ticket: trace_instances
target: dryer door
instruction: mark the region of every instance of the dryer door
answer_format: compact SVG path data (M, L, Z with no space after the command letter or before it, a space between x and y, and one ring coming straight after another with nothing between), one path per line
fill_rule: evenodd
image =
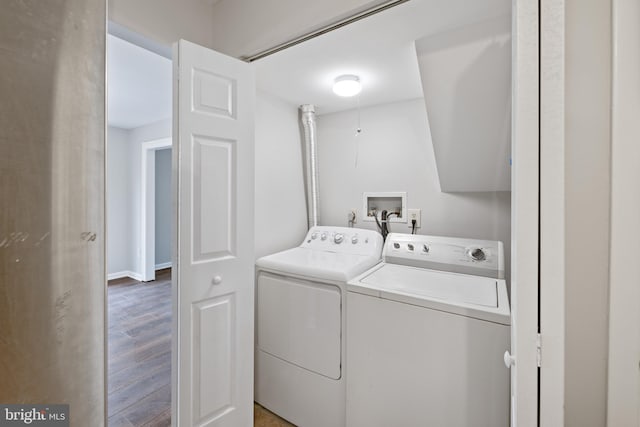
M339 379L341 375L341 327L342 321L340 288L334 285L313 282L261 272L258 277L258 305L257 310L258 348L263 351L292 364L332 379Z

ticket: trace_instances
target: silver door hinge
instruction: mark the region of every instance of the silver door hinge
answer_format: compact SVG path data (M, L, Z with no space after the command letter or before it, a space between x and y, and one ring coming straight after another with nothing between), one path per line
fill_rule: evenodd
M540 367L541 367L541 334L538 333L536 337L536 356L537 366Z

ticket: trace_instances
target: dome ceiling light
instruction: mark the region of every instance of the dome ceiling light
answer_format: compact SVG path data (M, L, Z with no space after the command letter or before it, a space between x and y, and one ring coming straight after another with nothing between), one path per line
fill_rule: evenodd
M354 75L342 75L335 78L333 88L333 92L337 95L343 97L351 97L356 95L360 93L362 88L360 80L358 76Z

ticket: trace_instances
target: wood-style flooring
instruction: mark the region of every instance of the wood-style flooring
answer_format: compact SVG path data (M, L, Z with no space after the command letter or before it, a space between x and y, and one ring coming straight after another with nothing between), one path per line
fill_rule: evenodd
M279 417L258 404L254 404L254 427L294 427L296 426Z
M108 288L109 334L108 381L108 427L162 427L171 425L171 270L158 271L154 282L140 282L127 278L110 281ZM254 427L295 427L259 405L254 404Z
M127 278L110 281L108 288L109 339L108 348L108 427L171 426L171 271L167 269L156 272L156 281L143 283Z

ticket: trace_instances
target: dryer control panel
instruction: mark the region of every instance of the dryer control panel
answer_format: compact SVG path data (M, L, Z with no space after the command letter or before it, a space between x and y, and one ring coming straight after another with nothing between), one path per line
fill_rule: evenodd
M382 237L378 232L372 230L344 227L320 226L315 226L310 229L300 247L323 251L327 251L339 253L347 253L361 255L368 255L379 256L383 244Z
M468 239L449 237L390 233L387 237L383 252L383 260L388 263L406 265L443 271L489 277L500 279L504 279L504 251L502 242L496 241Z

